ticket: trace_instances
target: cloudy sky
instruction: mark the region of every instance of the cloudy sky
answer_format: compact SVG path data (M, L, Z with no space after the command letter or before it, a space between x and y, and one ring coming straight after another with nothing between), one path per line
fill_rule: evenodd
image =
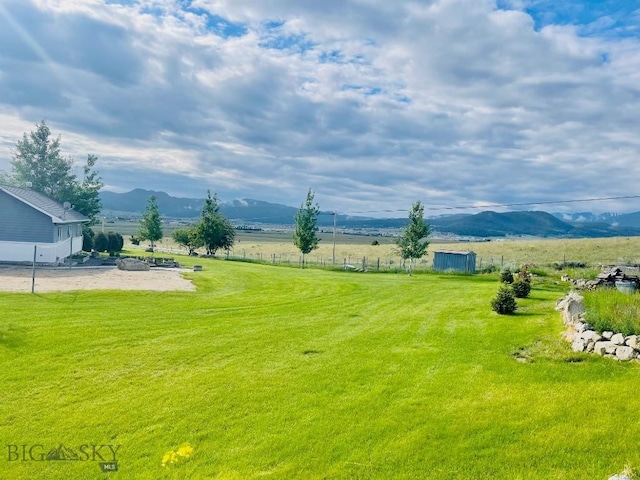
M298 206L312 187L321 208L345 213L397 211L398 216L419 198L433 214L448 213L447 207L576 200L640 194L640 0L25 0L0 0L0 170L7 170L16 141L43 119L62 140L63 151L81 163L89 152L99 156L98 168L109 190L124 191L139 187L190 197L203 197L209 188L223 199L250 198ZM552 211L640 211L640 199L524 206Z

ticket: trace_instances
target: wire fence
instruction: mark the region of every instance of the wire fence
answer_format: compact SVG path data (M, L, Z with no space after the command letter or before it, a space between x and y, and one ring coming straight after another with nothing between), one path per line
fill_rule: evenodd
M235 249L228 251L220 251L216 254L216 258L237 261L296 267L300 268L307 267L367 271L402 271L407 270L409 261L397 256L393 257L385 256L348 256L336 258L311 254L303 256L299 254L287 253L268 253ZM512 260L506 260L503 255L498 257L491 256L487 257L477 257L476 262L476 271L480 273L485 272L498 271L505 267L514 267L517 262ZM426 257L414 262L412 269L416 271L423 271L432 270L433 262L432 257ZM173 247L165 247L157 246L154 251L169 254L189 255L185 249Z

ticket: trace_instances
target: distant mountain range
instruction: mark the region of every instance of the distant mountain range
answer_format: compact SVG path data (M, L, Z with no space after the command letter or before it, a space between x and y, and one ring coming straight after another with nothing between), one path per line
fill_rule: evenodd
M120 194L106 191L100 193L104 212L116 215L139 215L143 213L147 205L149 199L152 195L156 197L156 202L163 217L171 218L195 218L200 216L204 203L204 199L173 197L164 192L157 192L140 189L136 189L129 192ZM297 208L255 200L247 199L228 202L221 202L221 212L230 219L249 222L278 224L282 223L291 224Z
M500 213L485 211L477 214L460 214L429 218L428 222L438 232L473 237L502 237L510 235L520 236L524 235L542 237L599 237L640 235L640 212L625 214L595 214L584 212L572 214L560 213L552 214L540 211L523 211ZM172 197L164 192L136 189L126 193L101 192L103 215L118 216L140 216L145 209L150 196L155 195L161 213L165 218L190 219L199 217L204 203L204 199ZM289 206L250 199L221 202L221 212L231 220L238 224L293 225L297 208ZM381 219L338 215L336 220L341 229L399 229L406 225L407 218L393 218ZM334 219L331 212L321 212L318 218L318 225L323 228L333 225Z

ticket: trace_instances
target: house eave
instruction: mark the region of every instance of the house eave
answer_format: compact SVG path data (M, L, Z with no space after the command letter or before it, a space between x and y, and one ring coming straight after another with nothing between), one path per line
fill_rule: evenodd
M49 215L52 219L52 223L58 225L66 224L81 223L87 223L91 221L90 219L74 220L65 220Z
M73 220L63 219L58 217L23 198L4 188L0 184L0 190L8 195L21 202L29 206L39 212L42 213L52 219L52 223L59 224L84 223L92 220L87 218Z

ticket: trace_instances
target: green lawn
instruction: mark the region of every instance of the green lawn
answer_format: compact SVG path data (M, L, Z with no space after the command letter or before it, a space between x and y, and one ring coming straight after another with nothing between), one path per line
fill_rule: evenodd
M498 316L488 306L498 287L498 277L424 274L411 277L298 269L201 259L205 271L190 273L199 291L170 293L97 291L53 294L1 294L0 353L0 434L4 450L0 462L1 479L288 479L356 478L457 479L604 479L629 465L640 466L639 365L574 354L558 340L562 326L560 316L552 307L567 287L534 282L530 299L520 300L517 316ZM95 461L10 461L13 445L42 445L45 452L61 444L76 449L82 444L117 445L118 472L102 473ZM187 443L195 449L192 458L162 468L162 455Z

